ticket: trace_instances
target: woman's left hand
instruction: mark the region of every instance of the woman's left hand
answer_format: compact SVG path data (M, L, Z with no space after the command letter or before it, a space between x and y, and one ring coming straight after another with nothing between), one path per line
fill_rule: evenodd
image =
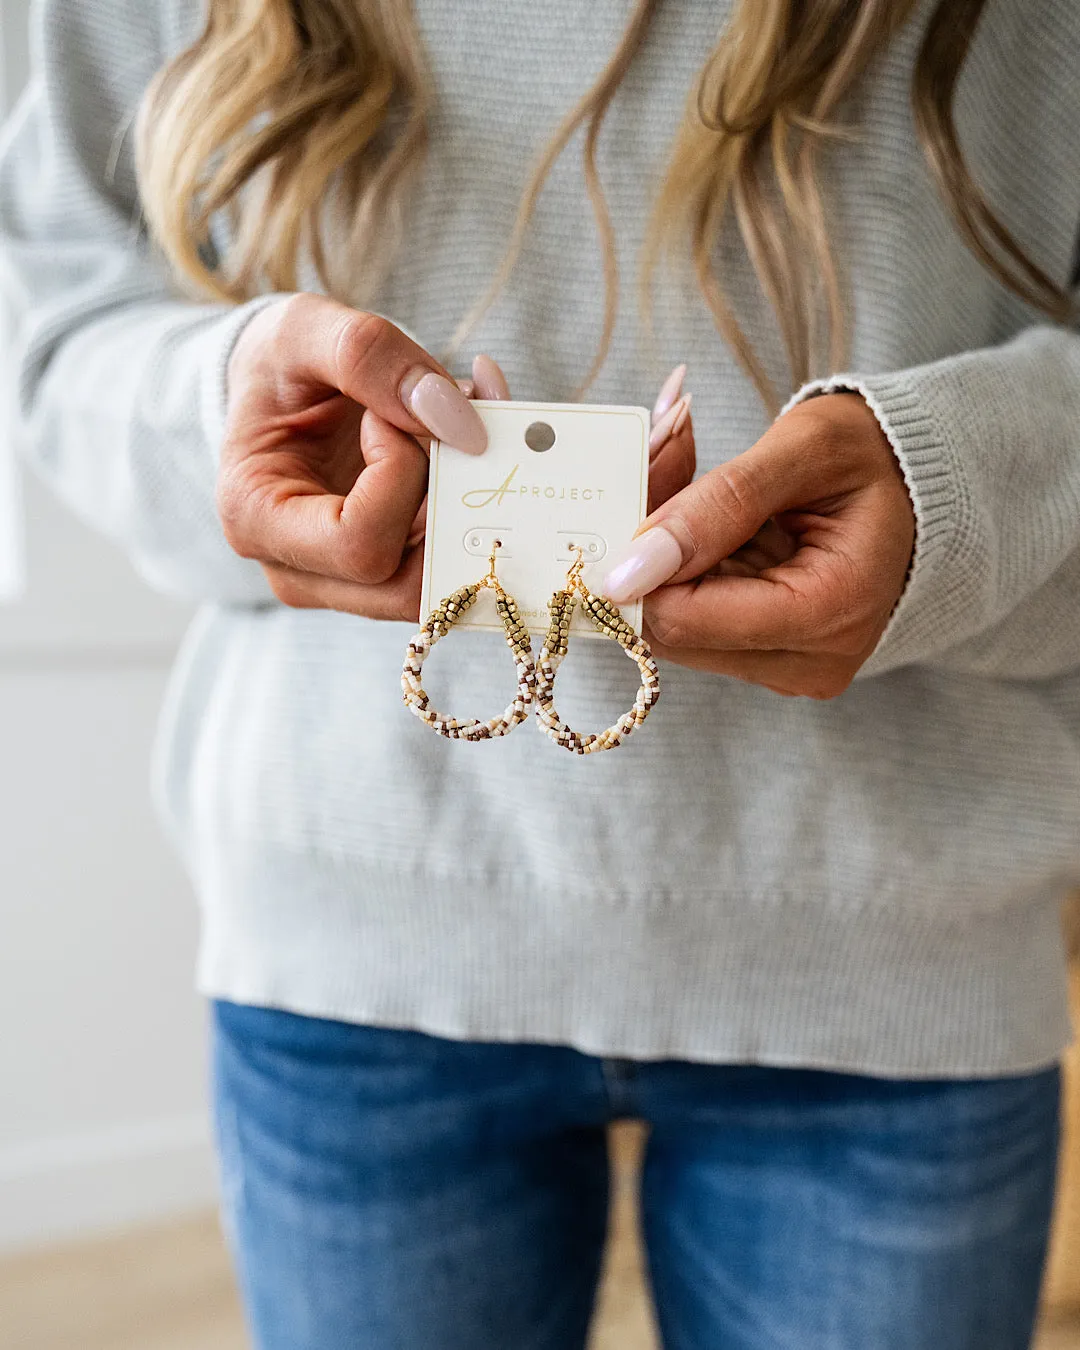
M775 422L752 448L676 493L647 519L631 548L610 566L602 590L619 604L646 594L646 631L657 655L687 666L736 677L787 695L831 698L843 692L874 649L903 590L915 543L915 515L897 460L874 414L858 394L843 393L816 397L796 406Z

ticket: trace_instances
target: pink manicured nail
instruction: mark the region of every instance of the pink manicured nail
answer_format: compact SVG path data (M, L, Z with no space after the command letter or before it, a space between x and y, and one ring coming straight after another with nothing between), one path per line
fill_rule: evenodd
M639 536L624 550L619 551L609 565L601 586L602 594L617 604L625 604L646 595L674 575L682 565L682 551L675 537L662 526L657 525L647 530Z
M677 400L654 426L650 435L649 446L650 452L655 452L668 440L685 426L692 402L692 394L686 394Z
M468 399L472 399L475 394L475 382L471 379L465 378L456 380L456 384L463 394Z
M510 400L511 396L509 386L501 369L493 359L485 354L478 354L473 360L472 371L478 397L493 400Z
M673 405L680 395L687 370L686 364L680 364L669 375L662 386L653 409L652 419L654 426Z
M454 383L435 373L418 368L407 375L400 388L400 397L416 418L440 440L467 453L480 455L487 448L488 440L487 432L479 415L461 391Z

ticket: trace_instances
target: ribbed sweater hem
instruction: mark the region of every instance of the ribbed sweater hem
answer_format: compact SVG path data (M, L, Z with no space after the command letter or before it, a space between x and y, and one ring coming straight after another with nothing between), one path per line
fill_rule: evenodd
M206 909L199 965L199 987L208 996L362 1024L410 1028L454 1039L554 1043L599 1056L820 1068L890 1077L985 1077L1033 1071L1056 1061L1070 1037L1058 893L1033 896L993 913L951 914L946 896L939 910L804 894L745 900L718 892L707 910L708 925L691 928L677 901L628 896L618 902L584 893L554 895L360 861L261 847L225 857L199 881Z

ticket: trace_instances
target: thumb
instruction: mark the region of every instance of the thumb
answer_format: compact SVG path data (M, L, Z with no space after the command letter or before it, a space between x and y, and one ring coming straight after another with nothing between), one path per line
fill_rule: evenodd
M742 466L735 460L713 470L675 494L647 519L629 546L612 557L600 588L603 594L617 604L626 604L645 595L672 579L686 580L704 573L749 541L779 507L770 507L758 488L748 483Z
M830 483L830 458L808 443L807 428L789 424L786 417L775 423L753 447L684 487L648 517L627 549L613 555L601 586L603 595L620 605L640 598L670 580L685 581L703 574L751 540L772 516L818 500L831 491L842 491L851 484Z

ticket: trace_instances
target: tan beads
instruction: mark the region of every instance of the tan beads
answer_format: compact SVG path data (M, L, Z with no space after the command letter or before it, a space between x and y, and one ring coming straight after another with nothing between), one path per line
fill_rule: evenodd
M645 639L636 633L611 602L588 591L577 574L571 572L570 589L556 592L549 603L550 625L536 665L536 720L549 739L573 753L588 754L614 748L641 726L660 696L659 670ZM634 704L616 723L599 733L583 735L569 728L560 717L554 704L554 683L559 668L566 654L571 620L579 596L585 612L599 632L617 642L637 664L641 675L641 684Z
M580 578L584 565L581 550L567 577L566 589L555 592L549 602L550 625L538 661L534 665L529 635L514 599L503 588L495 575L496 541L484 579L462 587L434 608L425 625L408 645L401 679L404 702L411 712L438 734L451 739L478 741L505 736L525 719L534 701L538 726L553 742L576 754L588 754L617 747L644 722L660 695L659 671L646 641L638 635L612 602L591 593ZM432 708L421 682L421 669L433 646L448 633L456 621L474 604L481 590L489 587L494 592L496 608L514 659L518 680L517 694L501 715L487 720L450 718ZM617 642L638 665L642 680L634 704L615 724L600 733L583 735L565 726L554 705L554 685L558 669L567 652L573 613L579 601L597 631Z
M411 711L437 733L447 738L477 741L503 736L527 718L535 694L536 678L529 636L514 601L490 575L481 582L464 586L437 606L424 626L408 645L401 678L404 702ZM497 610L513 655L518 682L515 697L500 716L483 721L475 718L462 721L448 717L433 708L420 680L421 669L433 646L448 633L456 620L474 604L480 591L487 585L494 589Z

